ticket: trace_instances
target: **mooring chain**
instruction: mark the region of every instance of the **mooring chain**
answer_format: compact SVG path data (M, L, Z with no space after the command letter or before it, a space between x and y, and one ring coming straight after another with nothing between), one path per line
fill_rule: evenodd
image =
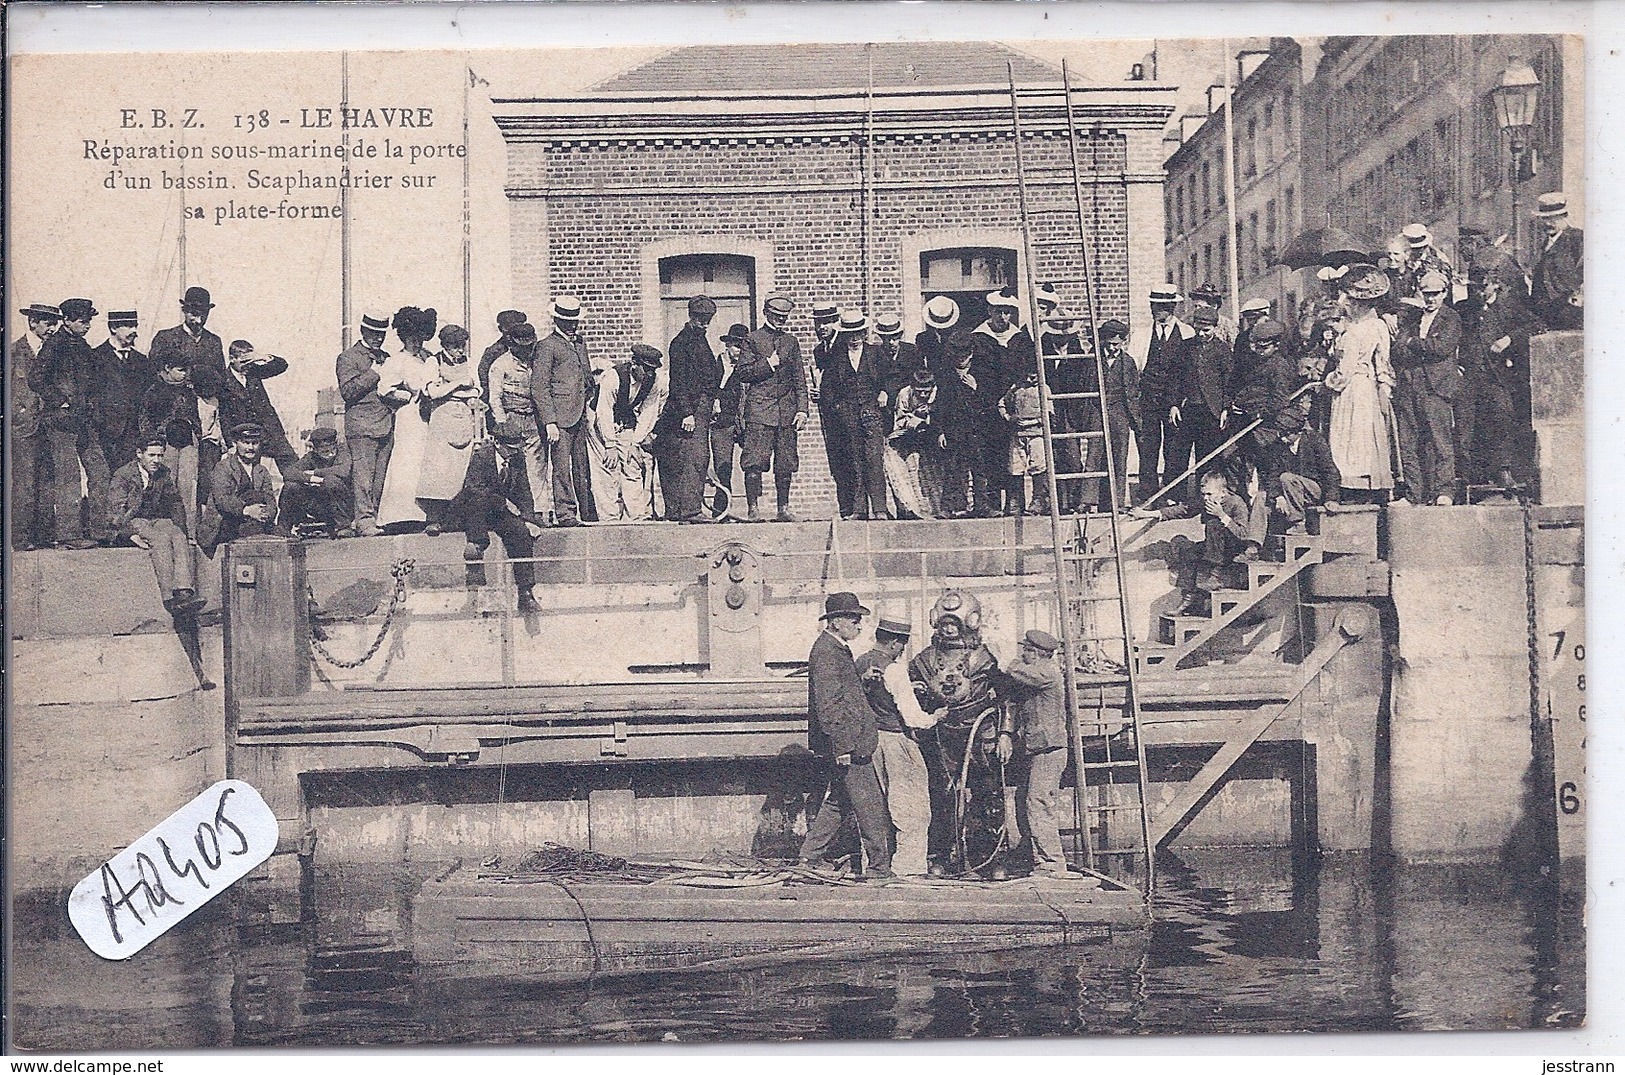
M375 655L390 632L399 609L403 606L408 578L414 571L416 564L415 558L396 558L390 565L390 573L395 581L388 609L377 634L362 656L354 660L343 660L330 653L315 631L311 631L310 644L314 653L332 666L342 669L352 669L362 666Z

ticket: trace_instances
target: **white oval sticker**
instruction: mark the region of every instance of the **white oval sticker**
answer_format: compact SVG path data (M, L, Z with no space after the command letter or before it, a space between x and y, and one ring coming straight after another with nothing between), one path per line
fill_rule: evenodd
M90 950L109 960L121 960L135 954L267 859L277 846L278 828L275 815L253 787L239 780L219 781L76 884L68 900L69 919Z

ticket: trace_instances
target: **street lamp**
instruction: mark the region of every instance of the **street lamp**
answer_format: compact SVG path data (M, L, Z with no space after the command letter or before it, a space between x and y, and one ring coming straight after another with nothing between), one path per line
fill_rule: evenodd
M1519 249L1519 187L1532 173L1528 163L1531 139L1541 84L1536 72L1519 57L1513 56L1496 86L1489 91L1500 127L1507 134L1512 156L1509 178L1511 191L1512 235L1514 250Z

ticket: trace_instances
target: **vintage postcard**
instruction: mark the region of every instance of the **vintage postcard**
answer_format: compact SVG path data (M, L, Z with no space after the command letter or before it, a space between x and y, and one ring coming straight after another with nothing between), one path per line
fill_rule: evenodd
M16 1052L1448 1030L1575 1030L1586 1023L1585 38L1531 22L1517 33L1073 38L708 40L606 47L417 48L373 35L302 51L94 51L8 55L6 388L8 1044Z

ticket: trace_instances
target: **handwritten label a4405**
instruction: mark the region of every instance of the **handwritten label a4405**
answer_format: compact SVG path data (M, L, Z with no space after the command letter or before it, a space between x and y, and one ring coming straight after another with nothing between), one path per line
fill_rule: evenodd
M76 884L67 902L70 921L90 949L106 959L122 960L138 952L267 859L276 847L278 832L275 816L256 790L242 781L227 780L218 782Z

